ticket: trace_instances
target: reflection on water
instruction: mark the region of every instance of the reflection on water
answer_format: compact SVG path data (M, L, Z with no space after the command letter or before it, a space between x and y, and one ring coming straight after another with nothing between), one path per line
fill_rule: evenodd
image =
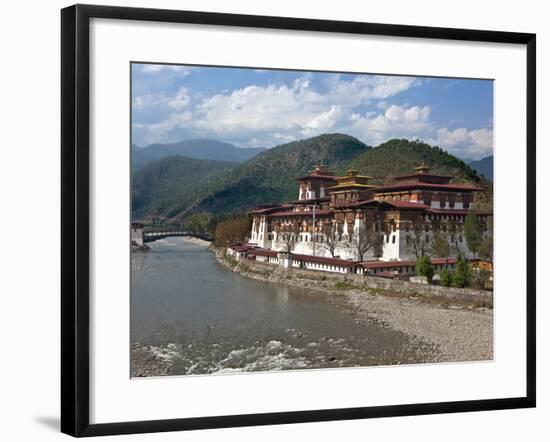
M205 246L196 244L181 238L167 238L150 244L151 252L132 254L131 334L133 347L142 347L173 363L173 374L201 374L223 372L362 366L414 362L418 358L406 337L374 323L358 322L346 306L327 301L327 295L320 293L247 279L220 266Z

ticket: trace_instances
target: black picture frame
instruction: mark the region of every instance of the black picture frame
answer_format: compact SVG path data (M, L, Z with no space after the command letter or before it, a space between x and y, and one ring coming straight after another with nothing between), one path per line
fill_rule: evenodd
M536 401L536 204L536 34L337 21L296 18L87 5L75 5L61 10L61 265L61 431L75 437L277 424L460 412L535 407ZM90 332L90 229L89 110L90 22L91 18L149 21L320 32L502 43L525 45L527 54L527 131L526 135L527 155L527 267L526 291L527 295L526 396L497 399L301 411L142 421L90 424L89 392Z

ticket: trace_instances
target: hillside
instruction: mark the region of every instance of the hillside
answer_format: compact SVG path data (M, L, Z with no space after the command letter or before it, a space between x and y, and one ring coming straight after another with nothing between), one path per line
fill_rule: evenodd
M475 170L467 165L463 161L439 148L420 142L401 139L395 139L386 142L356 157L348 164L349 168L357 169L362 174L370 175L374 177L373 183L381 184L391 182L393 176L411 173L413 169L423 163L431 168L431 173L453 175L459 177L453 181L466 181L478 183L483 180Z
M493 181L493 165L494 159L493 154L480 160L473 160L468 163L468 165L479 173L483 175L487 179Z
M132 164L134 168L138 168L150 161L160 159L169 156L180 155L190 158L223 161L238 163L243 162L266 150L265 148L239 148L229 143L225 143L214 140L202 139L196 139L167 144L152 144L146 147L142 148L135 145L132 146Z
M360 173L375 177L374 183L391 182L393 176L409 173L422 162L432 168L432 172L457 176L454 182L471 182L489 189L475 198L484 209L492 206L491 184L461 160L438 148L423 143L404 140L392 140L372 148L350 136L339 134L327 134L278 146L268 150L241 164L193 159L177 156L153 161L133 173L133 214L136 219L147 215L161 215L181 221L191 214L198 212L209 212L220 215L245 211L260 204L277 203L297 199L297 184L295 178L307 174L315 164L323 163L331 167L340 175L350 168L358 169Z
M228 171L220 180L214 188L192 207L180 214L182 218L192 211L231 212L246 210L259 204L283 202L287 200L297 199L297 186L295 178L308 173L314 165L321 163L328 165L338 172L343 172L346 165L354 158L371 148L349 135L335 134L326 134L315 137L278 146L263 152L250 160Z
M215 185L220 176L226 171L235 166L235 164L226 162L194 159L181 156L174 156L152 161L133 173L132 182L132 212L134 220L147 215L161 215L172 217L194 203L196 199L210 188Z

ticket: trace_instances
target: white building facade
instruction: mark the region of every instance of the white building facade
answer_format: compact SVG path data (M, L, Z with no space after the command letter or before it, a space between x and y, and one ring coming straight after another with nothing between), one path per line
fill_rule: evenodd
M260 207L252 211L253 221L249 242L264 249L297 254L359 261L376 260L393 261L415 259L419 254L430 254L436 234L445 238L455 251L471 259L474 254L469 250L464 234L465 219L470 214L476 217L480 229L485 235L492 213L473 209L474 193L483 190L469 184L451 184L452 176L430 174L426 166L417 167L413 174L395 177L394 184L386 186L374 186L369 183L370 177L358 175L356 171L349 171L344 177L336 177L326 166L317 166L310 174L299 178L298 200L279 206L272 205Z

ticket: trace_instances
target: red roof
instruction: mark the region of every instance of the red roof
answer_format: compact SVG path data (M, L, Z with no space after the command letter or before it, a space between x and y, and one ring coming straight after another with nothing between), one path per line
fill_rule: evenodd
M273 217L277 217L300 216L308 216L312 217L313 215L313 211L311 210L309 211L289 211L277 212L270 214L269 215L269 216ZM315 211L315 215L317 216L328 215L332 213L332 209L320 209Z
M275 212L279 210L286 209L287 209L293 206L289 204L283 204L285 205L280 205L271 207L263 208L257 208L253 210L252 210L248 213L255 214L269 214Z
M317 179L324 180L335 181L335 176L327 175L313 175L311 174L309 175L296 178L297 181L300 181L312 179Z
M408 178L425 177L447 178L451 179L455 177L451 175L447 175L428 173L414 173L412 174L403 175L397 176L395 178L396 180Z
M321 198L307 199L290 201L290 204L294 205L309 204L315 203L318 202L327 202L331 199L328 197L323 197L325 198Z
M309 262L313 262L323 264L338 266L348 267L353 265L358 264L358 262L336 258L333 258L316 256L297 254L292 254L292 259L302 261Z
M230 245L230 249L234 250L233 251L241 253L242 252L246 252L249 250L251 250L257 247L258 246L252 245L248 245L236 244L232 244L234 245Z
M415 260L402 260L400 261L372 261L362 262L360 265L368 269L397 268L402 267L413 266L417 265ZM432 265L448 264L452 264L456 263L456 259L452 258L444 259L446 258L431 258Z
M454 191L479 191L484 190L473 185L467 184L437 184L421 182L404 182L402 183L380 187L376 189L376 193L382 193L390 191L402 190L421 189L435 190Z
M409 209L427 209L430 207L422 203L406 201L400 201L396 200L394 201L380 201L380 204L388 204L398 208Z

